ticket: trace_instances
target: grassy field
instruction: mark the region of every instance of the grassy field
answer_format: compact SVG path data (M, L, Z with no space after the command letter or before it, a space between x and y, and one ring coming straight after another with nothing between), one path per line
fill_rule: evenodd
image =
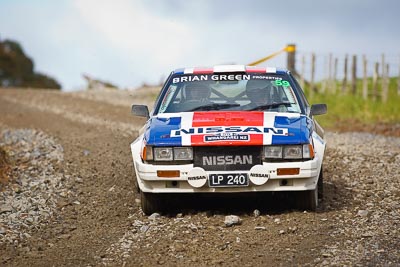
M328 107L328 114L318 117L318 121L324 126L329 128L334 126L337 123L356 122L368 125L375 124L400 124L400 96L397 92L397 77L390 79L388 102L382 103L380 95L374 100L372 95L369 95L368 100L364 100L361 93L362 81L358 82L357 91L355 95L349 93L341 93L341 85L337 84L337 93L314 93L311 97L309 88L305 88L305 92L310 103L311 104L322 103L326 103ZM372 82L370 79L369 86L369 92L372 92ZM378 88L378 93L380 94L382 88Z

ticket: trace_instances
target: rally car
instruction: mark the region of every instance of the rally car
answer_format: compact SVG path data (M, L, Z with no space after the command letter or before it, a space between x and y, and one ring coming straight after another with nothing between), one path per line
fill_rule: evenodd
M322 192L322 166L325 148L324 131L314 119L314 115L326 114L327 108L325 104L309 105L301 88L289 70L238 65L225 65L208 68L192 68L178 69L172 72L166 81L155 103L154 109L150 112L146 105L132 105L132 114L148 118L139 136L131 145L131 149L138 188L140 192L142 209L145 214L161 211L164 203L160 198L171 193L227 193L282 191L293 192L301 209L315 210L318 204L318 197Z

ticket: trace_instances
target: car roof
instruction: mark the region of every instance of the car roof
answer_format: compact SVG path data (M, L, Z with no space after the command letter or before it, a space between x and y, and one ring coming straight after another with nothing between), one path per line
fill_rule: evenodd
M290 73L287 69L271 67L246 66L244 65L218 65L211 67L200 67L184 68L180 68L173 71L172 74L203 74L226 73L233 73L238 72L243 73L274 73L281 74Z

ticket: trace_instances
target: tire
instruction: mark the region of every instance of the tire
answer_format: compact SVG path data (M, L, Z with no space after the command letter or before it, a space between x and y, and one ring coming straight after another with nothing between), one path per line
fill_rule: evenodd
M323 185L323 169L321 165L321 170L320 172L317 187L318 185L318 199L322 201L323 199L324 188Z
M161 212L162 210L162 202L159 195L154 193L146 193L141 191L140 193L141 199L141 206L142 210L146 215L150 215L156 212Z
M136 189L136 192L138 193L142 192L141 191L138 184L137 179L135 176L134 181L134 185Z
M137 177L137 173L134 162L132 166L133 170L133 173L136 175L133 177L134 181L134 185L136 189L136 192L139 193L140 193L140 190L137 179L138 179Z
M313 190L309 190L297 192L299 193L298 202L298 207L303 210L315 211L318 205L318 186Z

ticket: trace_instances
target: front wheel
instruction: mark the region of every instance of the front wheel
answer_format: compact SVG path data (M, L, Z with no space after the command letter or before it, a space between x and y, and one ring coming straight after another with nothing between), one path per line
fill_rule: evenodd
M142 210L146 215L150 215L156 212L161 212L162 210L162 202L159 195L154 193L147 193L140 191L141 201L141 206Z
M318 200L319 198L322 202L323 198L324 189L323 182L323 169L321 165L321 170L319 175L318 184L317 183L318 187Z
M301 209L306 210L315 211L318 205L318 186L313 190L309 190L297 192L299 193L298 200L298 207Z

